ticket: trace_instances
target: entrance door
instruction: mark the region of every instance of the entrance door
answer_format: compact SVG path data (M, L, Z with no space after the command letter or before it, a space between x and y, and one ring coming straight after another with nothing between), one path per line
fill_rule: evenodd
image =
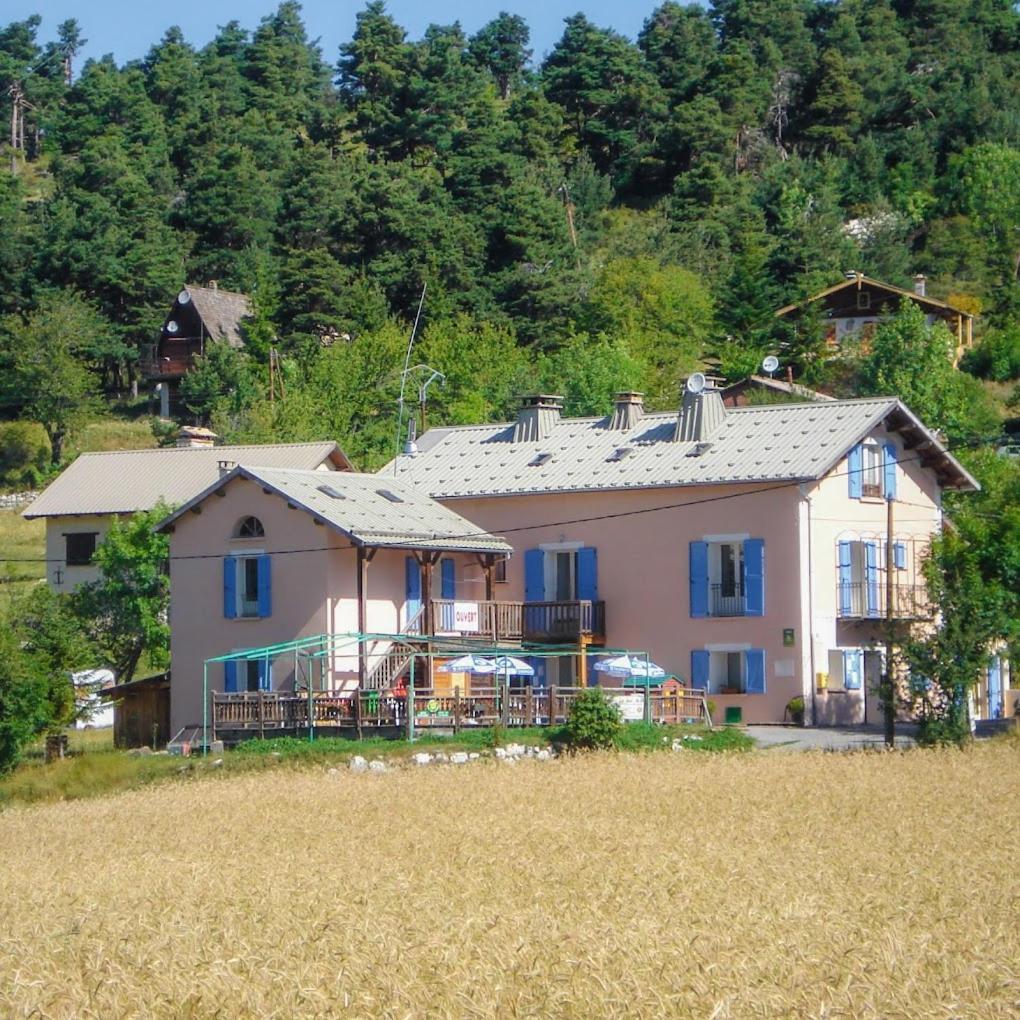
M987 690L988 694L987 717L991 719L998 719L1003 717L1003 696L1001 663L998 656L994 656L990 661L987 671Z
M557 551L551 550L546 552L546 568L545 591L547 601L572 601L577 599L577 550Z

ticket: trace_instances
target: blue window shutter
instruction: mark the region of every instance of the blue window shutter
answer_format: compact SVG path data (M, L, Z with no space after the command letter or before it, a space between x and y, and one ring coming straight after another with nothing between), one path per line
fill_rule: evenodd
M595 548L584 547L577 551L577 583L578 599L596 601L598 597L597 572L597 552Z
M761 649L750 649L745 653L746 663L746 693L751 694L765 694L765 651Z
M258 596L258 617L269 617L272 612L271 579L271 558L267 553L258 557L257 570Z
M260 691L272 691L272 664L268 658L263 658L258 661L258 686Z
M224 662L224 691L228 693L237 692L238 688L237 683L237 662L233 660Z
M535 671L531 681L532 686L538 688L543 688L547 687L547 680L546 659L543 657L536 656L525 659Z
M709 601L708 562L708 544L702 541L690 542L689 549L690 579L690 614L692 618L708 617Z
M405 561L405 592L408 603L420 606L421 594L421 576L419 563L414 556L406 556Z
M765 586L764 539L748 539L743 542L744 562L744 574L745 616L765 616Z
M861 499L863 494L863 446L859 443L849 451L848 458L849 497L853 499Z
M844 688L850 690L858 690L862 688L863 654L860 649L846 649L843 653L843 674Z
M906 551L905 544L901 542L896 542L893 547L894 557L894 565L897 570L902 570L906 569Z
M544 601L545 588L544 573L544 551L536 548L525 551L524 556L525 578L525 602L537 602Z
M237 617L237 577L236 558L227 556L223 561L223 614L225 618L232 619Z
M839 609L840 615L846 617L851 615L853 606L852 571L851 545L849 541L839 541L838 547L839 595Z
M699 689L707 692L709 687L710 669L710 653L705 650L691 650L691 688Z
M456 599L456 566L455 561L451 558L445 558L441 560L441 597L444 599Z
M880 615L879 589L879 548L877 542L865 542L866 595L866 609L868 617L876 617Z
M883 468L884 494L886 499L896 499L897 475L896 471L897 463L897 453L895 445L887 442L884 446Z

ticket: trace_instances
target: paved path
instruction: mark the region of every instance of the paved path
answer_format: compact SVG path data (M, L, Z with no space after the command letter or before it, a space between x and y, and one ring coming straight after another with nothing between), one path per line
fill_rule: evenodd
M748 725L745 731L756 740L759 748L785 751L826 750L859 750L865 748L884 748L884 733L880 727L830 728L807 728L773 725ZM897 726L896 747L913 747L913 727Z

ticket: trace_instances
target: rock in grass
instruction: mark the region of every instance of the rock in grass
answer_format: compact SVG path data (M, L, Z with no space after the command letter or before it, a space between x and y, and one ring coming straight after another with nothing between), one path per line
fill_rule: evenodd
M385 762L379 759L375 759L369 763L368 767L370 771L377 772L382 772L387 770L387 766Z
M450 762L454 764L463 764L469 762L469 757L467 753L463 752L455 752L450 755Z
M496 747L493 752L496 758L500 760L504 760L508 757L508 753L506 749L502 747Z
M366 759L360 755L356 755L351 758L348 766L351 772L365 772L368 768L368 763Z
M416 765L421 766L429 765L433 759L431 754L422 752L414 754L412 759Z

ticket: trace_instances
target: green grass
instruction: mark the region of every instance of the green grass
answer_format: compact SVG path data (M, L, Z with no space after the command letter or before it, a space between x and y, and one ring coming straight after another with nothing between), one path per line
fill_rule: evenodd
M26 521L17 510L0 510L0 578L6 583L10 579L33 580L45 578L45 563L41 562L45 555L45 523L41 520ZM19 584L8 590L21 590L23 585ZM17 562L34 559L40 562Z
M157 782L182 781L283 768L302 769L345 764L355 755L401 759L419 751L482 751L493 747L493 730L478 727L450 737L425 732L412 743L371 736L362 740L323 737L312 741L291 737L248 741L219 755L182 757L159 754L141 755L113 749L111 730L70 731L68 758L45 764L42 741L28 750L22 764L12 773L0 778L0 809L16 804L82 799L138 789ZM622 729L616 745L623 752L670 750L673 738L684 738L687 749L702 751L748 750L755 742L742 731L732 728L710 731L696 727L650 726L630 723ZM508 729L497 735L500 742L539 746L563 743L563 727Z
M123 418L110 416L89 423L75 436L68 452L72 456L82 452L102 452L126 449L142 449L155 448L157 444L147 419L127 420Z

